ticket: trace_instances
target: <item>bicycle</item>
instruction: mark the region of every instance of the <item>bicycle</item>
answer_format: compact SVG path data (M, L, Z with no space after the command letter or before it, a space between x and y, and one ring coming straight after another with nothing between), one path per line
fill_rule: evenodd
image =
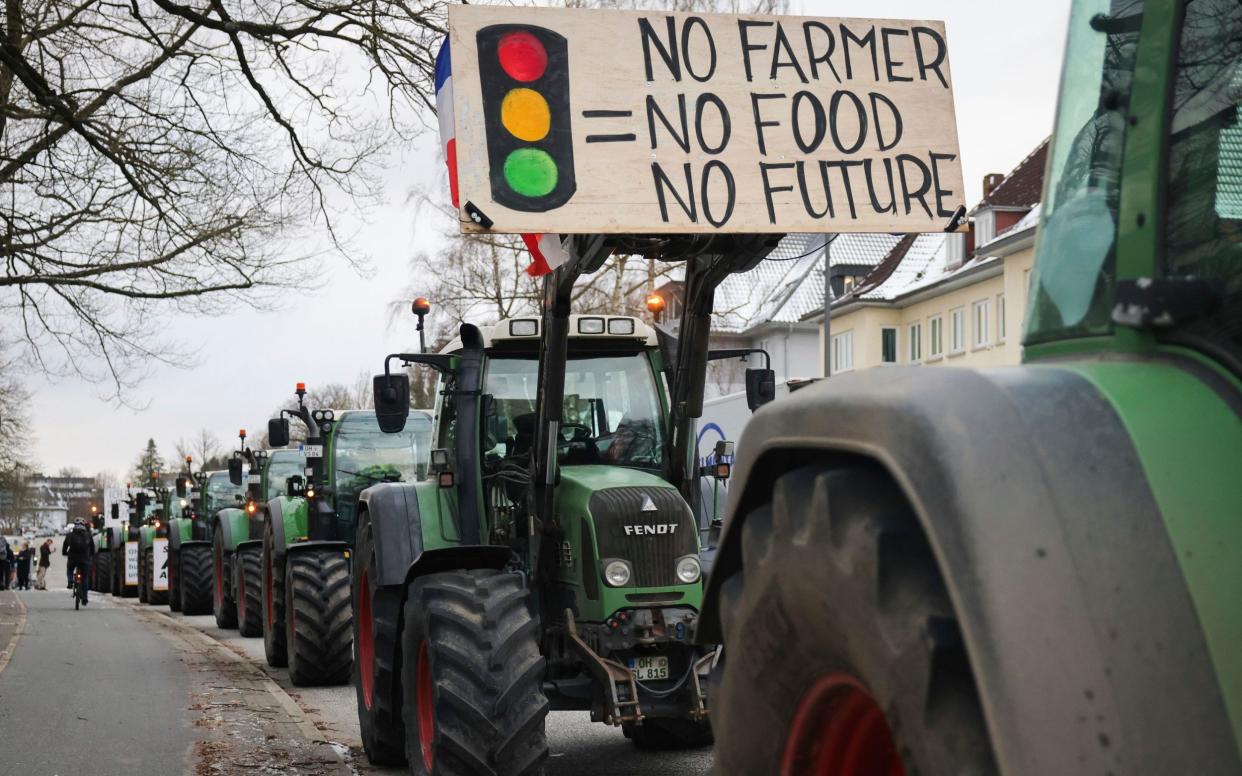
M73 593L75 606L75 610L79 610L81 605L86 602L86 596L82 571L80 568L74 570L73 581Z

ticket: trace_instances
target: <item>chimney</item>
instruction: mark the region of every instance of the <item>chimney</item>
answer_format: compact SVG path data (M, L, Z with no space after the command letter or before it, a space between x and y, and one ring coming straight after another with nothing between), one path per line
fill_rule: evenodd
M982 186L982 197L985 201L1002 181L1005 176L1000 173L992 173L984 175Z

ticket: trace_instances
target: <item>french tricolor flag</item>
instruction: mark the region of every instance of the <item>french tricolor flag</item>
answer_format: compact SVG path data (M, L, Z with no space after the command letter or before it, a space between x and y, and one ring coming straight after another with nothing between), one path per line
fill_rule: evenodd
M435 79L436 101L440 137L448 171L451 199L454 210L460 210L459 187L458 183L450 51L449 42L446 37L437 55L435 67ZM530 275L536 277L548 274L567 261L569 257L561 243L560 235L525 233L521 235L534 260L525 270Z

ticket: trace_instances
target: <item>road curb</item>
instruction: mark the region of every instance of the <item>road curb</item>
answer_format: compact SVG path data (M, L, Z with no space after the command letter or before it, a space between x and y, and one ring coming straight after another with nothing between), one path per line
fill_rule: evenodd
M0 613L9 608L17 609L17 618L13 623L13 631L6 646L0 653L0 674L4 671L16 650L17 646L24 631L27 617L27 609L20 596L14 591L4 591L9 595L0 597ZM0 633L2 633L7 622L0 619ZM10 606L4 599L9 599L17 605Z
M231 662L251 669L266 690L283 710L291 717L299 733L307 742L323 747L339 765L348 766L350 762L323 735L294 699L260 667L255 665L247 658L238 654L202 630L182 622L168 613L145 605L140 605L123 598L115 603L127 608L137 614L158 617L163 622L177 631L176 636L191 646L208 647Z

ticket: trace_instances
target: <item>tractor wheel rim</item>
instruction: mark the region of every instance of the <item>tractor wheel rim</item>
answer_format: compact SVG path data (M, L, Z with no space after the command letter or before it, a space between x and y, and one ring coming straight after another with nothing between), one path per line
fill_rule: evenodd
M834 673L819 677L802 696L791 721L782 757L781 776L903 776L904 771L893 737L882 709L876 700L858 679L846 673Z
M425 771L430 774L434 766L434 751L433 746L435 725L433 691L433 683L426 640L420 644L417 662L417 716L421 756Z
M357 644L360 682L365 709L371 710L373 703L374 678L373 674L374 652L372 613L368 571L364 568L360 577L358 597L358 631Z

